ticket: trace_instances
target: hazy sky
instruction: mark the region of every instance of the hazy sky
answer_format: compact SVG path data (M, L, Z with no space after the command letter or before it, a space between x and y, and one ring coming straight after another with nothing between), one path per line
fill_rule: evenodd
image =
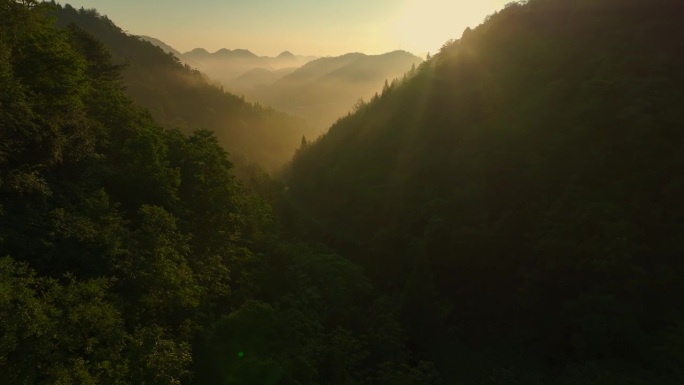
M95 8L129 33L155 37L183 52L200 46L212 52L222 48L244 48L260 55L275 55L287 49L295 54L320 55L337 55L349 52L359 52L374 54L403 49L418 54L437 51L449 38L459 38L465 27L478 25L485 16L501 8L511 0L242 0L60 0L62 4L70 4L76 8Z

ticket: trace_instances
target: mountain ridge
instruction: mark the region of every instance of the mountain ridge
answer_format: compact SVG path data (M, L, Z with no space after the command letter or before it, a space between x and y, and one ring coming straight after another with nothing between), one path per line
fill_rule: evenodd
M182 54L177 50L171 46L160 40L153 37L142 35L138 36L138 37L153 44L153 45L157 46L161 48L167 53L171 53L178 58L180 58Z
M331 126L327 133L299 150L289 169L287 198L291 212L299 213L289 225L310 241L320 242L360 265L387 296L395 298L417 360L433 361L446 384L677 384L681 382L680 342L684 334L669 327L684 322L684 285L681 259L684 182L683 170L684 30L681 25L684 3L664 0L590 1L534 0L511 4L442 49L400 81L388 84L378 96L357 105L354 111Z
M369 55L357 52L349 53L336 57L324 57L309 62L268 85L239 90L250 98L286 111L304 116L320 132L325 130L340 117L348 113L359 99L368 100L383 89L385 83L401 77L423 62L422 59L406 51L397 50L383 54Z
M110 20L93 10L77 10L68 5L56 7L55 14L58 26L66 28L72 23L99 39L109 51L116 63L127 64L123 72L127 94L137 103L147 108L157 121L170 127L177 127L188 133L197 128L205 128L214 132L224 147L233 154L236 161L244 158L248 162L256 162L269 171L275 170L289 160L299 144L302 136L312 132L300 118L244 101L243 97L227 92L204 74L181 62L184 59L170 56L158 47L142 38L127 34ZM192 51L197 56L209 54L205 49L199 48Z

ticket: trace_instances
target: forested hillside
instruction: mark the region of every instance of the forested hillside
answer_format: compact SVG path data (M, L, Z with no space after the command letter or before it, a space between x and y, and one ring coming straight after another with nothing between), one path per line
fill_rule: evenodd
M156 38L148 36L142 35L137 37L141 38L143 40L147 41L160 48L166 53L168 53L172 54L178 58L181 58L181 53L172 47Z
M395 79L402 77L413 68L421 63L422 59L406 51L394 51L379 55L368 55L360 53L349 53L341 56L320 58L310 62L272 82L239 90L248 97L282 110L305 117L308 123L318 132L323 133L341 116L347 114L360 99L368 100ZM319 135L315 135L309 139L314 139Z
M232 175L231 165L216 136L204 129L185 136L179 131L164 129L122 92L119 68L105 46L76 25L57 30L44 14L55 11L49 4L31 1L0 0L0 384L51 384L424 384L437 383L433 364L416 360L405 344L405 334L384 298L376 293L360 268L324 248L311 246L284 238L267 202L243 188Z
M333 125L325 136L300 150L292 165L289 181L290 223L310 239L322 242L364 267L374 285L394 300L412 350L419 358L434 361L447 384L676 384L684 382L684 237L684 206L680 203L684 192L684 51L684 2L669 0L532 0L511 5L449 44L408 78Z
M282 184L263 177L247 186L237 181L226 148L259 144L254 150L272 151L269 130L292 118L248 104L221 90L148 43L127 35L95 11L79 11L35 0L0 0L0 384L195 384L530 385L684 384L684 204L684 71L684 2L677 0L532 0L507 6L426 61L333 125L326 135L311 143L296 135L297 152ZM214 108L214 119L193 108Z
M270 172L290 160L303 135L313 135L303 120L259 105L246 102L243 98L224 91L222 87L211 83L203 74L183 64L173 55L164 53L162 49L143 39L126 33L105 16L100 16L96 10L77 10L68 5L54 7L58 27L65 27L74 24L86 31L102 42L111 54L115 64L121 65L126 94L137 104L146 108L158 122L170 127L177 127L187 134L198 127L214 131L222 146L232 154L244 156L250 161L258 162Z

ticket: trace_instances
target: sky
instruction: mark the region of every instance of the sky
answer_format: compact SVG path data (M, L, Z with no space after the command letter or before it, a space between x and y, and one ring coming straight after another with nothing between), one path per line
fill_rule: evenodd
M199 47L213 52L222 48L235 49L247 49L259 55L274 56L286 50L299 55L334 56L350 52L378 54L401 49L420 55L437 52L446 41L459 38L466 27L479 25L488 14L500 9L510 0L240 0L60 0L60 4L70 4L76 8L95 8L128 33L156 37L183 53Z

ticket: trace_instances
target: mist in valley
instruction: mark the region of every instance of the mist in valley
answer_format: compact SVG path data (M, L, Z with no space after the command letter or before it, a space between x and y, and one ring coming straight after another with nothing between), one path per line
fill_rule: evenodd
M0 384L186 384L513 385L684 384L684 286L683 242L684 95L684 2L668 0L481 0L288 1L73 0L73 4L31 0L0 0Z

